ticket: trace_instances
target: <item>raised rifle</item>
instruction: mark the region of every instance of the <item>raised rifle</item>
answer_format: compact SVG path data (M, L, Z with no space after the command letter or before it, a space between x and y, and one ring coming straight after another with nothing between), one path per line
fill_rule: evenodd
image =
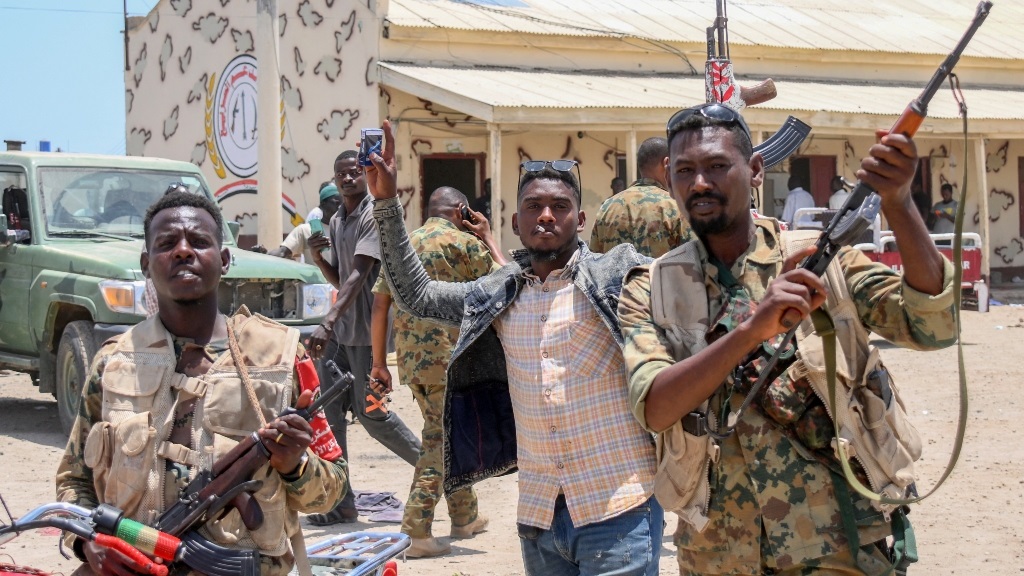
M869 184L859 181L844 204L834 216L821 234L815 245L816 251L801 263L801 267L821 276L843 246L851 245L871 226L881 207L881 198ZM889 131L911 137L917 132L927 114L928 105L941 85L949 76L968 44L987 17L993 2L982 0L977 7L976 13L968 29L953 50L940 65L919 96L911 101ZM798 313L790 311L785 316L783 321L793 324L761 370L757 379L739 408L729 414L725 428L710 433L720 439L731 435L739 418L768 380L779 359L789 348L799 326ZM736 372L741 374L744 367L763 353L763 347L758 347Z
M729 106L738 112L747 105L754 105L768 101L777 95L775 84L770 78L750 87L736 85L729 48L727 7L726 0L716 0L716 8L717 14L713 24L707 28L707 58L705 69L706 102L710 103L715 102ZM769 138L752 149L764 158L765 168L769 168L777 164L796 151L811 131L811 126L790 115L780 129Z

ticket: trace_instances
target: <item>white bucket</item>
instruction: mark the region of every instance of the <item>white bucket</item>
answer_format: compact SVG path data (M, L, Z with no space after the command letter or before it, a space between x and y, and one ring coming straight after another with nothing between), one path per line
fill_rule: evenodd
M978 312L988 312L989 308L989 290L987 284L982 279L974 284L974 288L976 293L978 304Z

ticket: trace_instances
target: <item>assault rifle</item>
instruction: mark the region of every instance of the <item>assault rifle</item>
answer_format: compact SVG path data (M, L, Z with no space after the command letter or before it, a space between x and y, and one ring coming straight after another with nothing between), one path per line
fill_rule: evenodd
M707 28L707 58L705 69L706 102L710 103L715 102L729 106L738 112L748 105L754 105L773 99L777 94L773 80L769 78L751 87L739 86L735 83L734 73L729 50L727 9L725 0L716 0L717 15L712 26ZM754 152L760 153L764 160L765 168L769 168L779 163L796 151L809 134L811 130L810 126L793 116L789 116L780 129L768 139L753 148Z
M821 276L842 247L854 243L871 225L881 208L881 198L869 184L859 181L844 204L828 224L815 244L816 251L801 263L801 267ZM941 85L949 76L969 42L987 17L993 2L982 0L977 7L976 14L967 30L954 49L938 68L919 96L911 102L890 129L888 133L896 133L911 137L917 132L927 114L928 105ZM790 346L799 326L792 312L786 314L783 321L793 324L761 370L757 380L748 393L739 409L729 414L725 428L711 433L715 438L722 439L731 435L739 418L772 375L774 367ZM764 347L760 347L737 369L740 374L748 363L763 354Z
M221 517L232 507L237 509L247 530L259 529L263 521L262 511L251 495L262 487L262 481L251 479L253 473L269 462L271 454L257 433L253 432L226 454L214 463L211 470L203 472L184 488L178 501L158 518L154 527L173 535L184 534L210 520ZM350 387L354 379L350 373L343 373L332 360L326 362L332 383L305 409L288 408L279 415L297 414L309 422L325 405L338 398Z

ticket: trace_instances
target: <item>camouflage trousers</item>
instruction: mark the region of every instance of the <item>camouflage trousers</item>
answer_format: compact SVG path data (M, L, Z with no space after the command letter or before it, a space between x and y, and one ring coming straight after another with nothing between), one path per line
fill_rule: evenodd
M878 576L889 573L892 565L884 553L874 544L867 544L860 547L858 553L857 564L854 563L849 549L845 548L837 553L808 561L803 565L790 567L786 569L777 569L774 556L766 534L762 531L760 542L761 569L759 574L750 574L750 576ZM693 572L687 568L695 563L688 558L699 553L679 548L677 557L680 576L705 576L708 572ZM677 536L676 541L678 545L678 530L686 529L681 521L677 528ZM729 572L729 574L738 576L744 572Z
M431 529L434 517L434 510L442 494L443 470L442 454L443 440L442 417L445 388L443 384L424 384L412 383L409 387L423 414L422 447L416 465L409 497L406 502L401 531L413 538L426 538L432 535ZM452 526L463 526L477 519L478 503L475 492L470 488L458 492L453 496L446 498ZM444 382L443 378L434 382Z

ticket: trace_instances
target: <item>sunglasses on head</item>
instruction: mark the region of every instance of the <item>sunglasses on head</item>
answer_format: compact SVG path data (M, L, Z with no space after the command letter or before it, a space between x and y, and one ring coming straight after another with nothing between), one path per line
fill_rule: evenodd
M557 171L571 173L573 168L576 168L577 185L581 186L581 178L577 160L561 159L552 161L538 160L531 160L523 161L520 165L520 183L524 173L539 172L543 170L548 166Z
M677 111L669 120L666 126L667 138L670 142L676 134L681 131L686 120L695 115L699 115L714 122L718 125L730 126L739 125L747 138L748 142L752 142L749 128L741 115L730 107L717 103L708 103Z

